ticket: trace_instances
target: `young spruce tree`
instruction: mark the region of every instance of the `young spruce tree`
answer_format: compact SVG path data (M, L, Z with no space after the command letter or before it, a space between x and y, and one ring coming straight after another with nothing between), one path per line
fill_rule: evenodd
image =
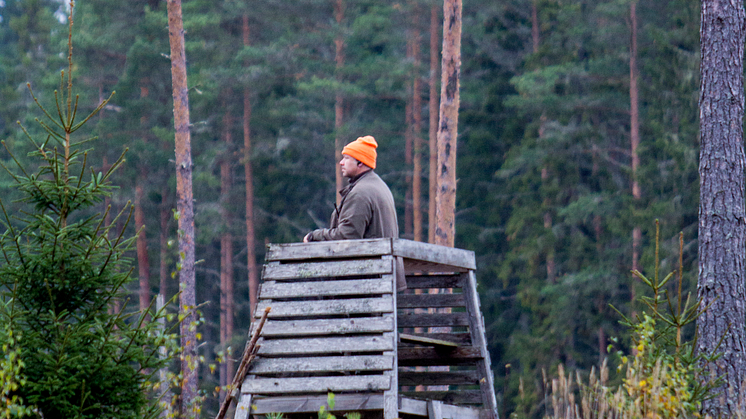
M158 357L158 348L167 341L157 324L164 311L146 313L129 311L125 302L119 312L109 313L115 300L124 298L124 287L130 280L131 266L125 252L131 249L134 238L123 238L123 232L108 234L117 221L105 226L103 214L93 214L93 207L113 190L108 177L123 163L124 153L106 173L97 173L88 168L87 151L80 147L89 140L78 138L77 131L109 101L102 102L87 118L78 118L78 97L72 94L72 5L71 1L68 72L61 72L60 89L54 93L58 113L54 117L33 97L47 118L38 121L45 133L44 137L36 138L23 128L34 150L28 156L39 164L33 172L12 155L18 167L14 170L6 169L24 196L27 211L10 214L1 200L4 230L0 240L0 298L10 306L0 321L11 326L17 333L25 380L18 392L27 406L34 406L44 418L141 418L154 416L157 412L148 395L149 377L167 361ZM131 208L128 215L123 210L117 217L130 218Z

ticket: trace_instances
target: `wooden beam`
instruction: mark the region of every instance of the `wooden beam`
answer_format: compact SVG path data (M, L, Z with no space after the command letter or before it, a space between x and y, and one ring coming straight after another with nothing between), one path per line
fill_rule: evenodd
M401 392L403 396L427 400L438 400L445 403L462 404L481 404L481 394L480 390L461 390L459 391L427 391Z
M259 302L256 312L261 313L266 307L271 307L270 319L315 316L345 315L354 314L388 313L393 312L393 300L391 295L385 295L378 298L343 299L331 300L293 301L270 301L264 300Z
M459 313L445 313L429 314L399 313L398 315L398 327L444 327L469 326L469 321L468 314L463 312ZM274 313L275 309L273 305L272 309Z
M459 347L452 351L439 351L434 348L428 347L400 347L398 349L398 366L423 366L446 365L474 365L475 361L481 358L481 353L478 348L470 347Z
M408 289L428 289L437 288L441 289L462 288L464 281L461 275L408 275L406 278Z
M394 350L394 343L392 340L379 335L373 336L341 337L319 338L277 339L262 341L258 351L259 355L270 355L274 356L281 355L299 355L322 354L329 354L349 352L365 352L388 351Z
M365 257L383 255L390 255L392 252L392 246L391 239L365 239L361 240L347 240L304 243L272 244L268 245L268 249L265 258L266 261L315 259L361 257Z
M473 370L469 371L399 371L399 386L405 386L434 385L476 385L480 381L476 371Z
M417 344L427 346L433 346L437 348L441 348L445 350L454 349L458 347L458 344L453 342L415 335L400 333L399 338L400 342L404 342Z
M397 307L401 309L404 308L431 308L454 307L465 307L466 302L463 294L407 294L398 296Z
M401 239L395 239L393 242L393 255L415 260L428 262L443 266L442 265L470 270L476 270L476 265L474 252L470 251L431 244ZM447 271L447 268L440 271Z
M392 317L361 317L359 318L321 319L305 320L269 320L265 325L261 334L266 338L273 337L288 337L311 336L332 335L365 333L390 332L394 330L394 323Z
M343 277L348 276L369 276L385 274L391 274L393 271L391 259L363 259L357 260L316 262L285 264L268 264L264 265L262 277L264 281L273 280L307 279L316 278Z
M370 376L347 376L313 377L267 378L261 378L247 379L242 386L242 392L255 395L264 394L312 393L363 391L381 391L390 389L390 377L378 375Z
M364 356L342 356L320 357L282 358L261 358L254 361L250 368L250 373L257 375L288 373L313 372L341 372L364 371L381 371L393 369L393 357L389 355L366 355Z
M381 294L390 294L393 292L392 281L388 278L345 280L331 281L288 282L267 281L262 284L260 294L263 299L276 299L306 297L339 296Z
M383 406L383 396L380 394L335 394L335 405L334 409L329 409L327 402L329 396L296 396L274 397L258 397L254 399L254 403L255 409L252 410L252 414L283 413L315 413L319 411L319 407L324 406L330 411L336 412L353 411L381 410Z

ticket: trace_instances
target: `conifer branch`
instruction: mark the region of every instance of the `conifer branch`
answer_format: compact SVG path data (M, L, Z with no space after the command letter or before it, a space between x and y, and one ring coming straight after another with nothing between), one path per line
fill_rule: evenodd
M61 128L64 129L64 126L57 123L54 119L46 110L40 103L36 96L35 96L31 87L30 83L27 83L27 87L33 99L36 104L49 119ZM57 96L57 92L55 90L55 97ZM58 108L59 110L59 105Z
M12 240L16 247L22 266L26 269L26 263L23 257L23 253L20 247L19 239L20 237L16 235L15 229L13 227L9 216L1 198L0 200L0 208L2 211L5 218L7 224L8 230L11 234Z
M116 93L116 91L113 91L108 98L102 101L84 120L70 128L70 133L74 132L83 125L89 120L100 112Z
M60 104L58 96L58 92L56 89L54 92L56 106L58 111L58 116L62 125L59 126L64 130L66 129L65 115L64 114L60 106ZM61 92L63 88L64 76L64 70L61 73L60 90Z
M134 205L131 205L131 201L127 201L130 208L129 214L126 222L115 242L113 247L99 271L99 276L105 272L107 266L110 261L114 251L119 244L126 228L131 220L134 210Z

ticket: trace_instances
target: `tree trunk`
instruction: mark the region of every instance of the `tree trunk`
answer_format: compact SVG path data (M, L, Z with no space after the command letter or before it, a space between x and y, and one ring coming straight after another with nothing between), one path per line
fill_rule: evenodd
M436 244L453 247L455 236L456 173L457 133L459 98L459 87L461 56L461 28L462 4L461 0L445 0L444 7L443 42L442 54L441 99L439 115L437 175L436 204L436 223L435 240Z
M143 204L143 184L147 178L147 171L145 165L140 165L140 173L137 179L135 188L134 211L135 225L137 233L136 244L136 250L138 263L139 285L139 304L140 310L147 310L150 304L149 262L146 235L145 218L142 206Z
M232 148L232 130L233 120L227 105L224 102L225 115L223 119L224 130L223 135L225 146L225 151L220 163L221 185L221 215L223 223L223 231L221 235L221 269L220 273L221 279L220 306L220 344L224 350L228 347L233 333L234 312L233 305L233 265L232 261L233 251L233 239L230 229L232 225L230 212L228 207L230 202L230 194L232 185L231 172ZM228 356L221 366L220 383L221 387L228 385L232 380L234 373L234 365L232 357ZM231 92L224 92L224 97L228 97Z
M419 26L419 9L414 2L412 17L412 45L411 52L413 60L414 72L412 106L414 151L413 160L412 196L413 218L413 232L415 241L422 241L423 237L422 203L421 202L422 190L421 182L422 178L421 174L422 170L422 139L421 135L422 127L422 103L420 73L420 44L421 40Z
M637 57L637 32L636 1L631 1L630 6L631 40L630 57L629 63L630 67L630 128L631 150L632 176L632 195L636 206L638 205L641 197L641 193L638 178L638 173L640 160L637 150L640 142L639 125L639 99ZM640 226L634 226L632 245L633 250L632 255L632 270L639 270L639 260L642 236ZM634 291L631 298L635 298Z
M428 210L428 243L435 243L435 233L436 207L435 202L437 179L437 146L438 114L439 106L437 90L439 51L438 45L439 43L438 30L439 26L438 13L438 6L431 6L430 25L430 55L428 119L429 117L429 174L428 178L429 186L428 197L429 201Z
M412 171L413 163L413 118L412 101L413 97L412 92L411 85L408 83L405 108L405 164L406 180L404 226L404 237L411 240L413 237L413 212L412 199L413 185L412 181L413 177ZM411 36L407 36L407 59L411 61L411 55L412 47Z
M335 181L336 189L335 193L337 206L341 206L341 196L339 192L343 187L343 182L341 168L338 163L341 159L341 153L343 146L343 142L341 136L341 129L343 125L344 109L344 103L342 94L338 92L335 96ZM337 35L335 38L335 62L336 76L339 80L341 70L344 65L344 41L341 27L344 14L344 4L343 0L336 0L334 7L335 18L337 25Z
M703 363L703 379L722 376L723 384L719 389L720 395L703 402L704 413L716 417L735 417L746 365L744 361L744 318L745 314L744 267L746 229L744 209L744 160L743 137L744 94L743 75L744 43L744 11L742 1L702 0L701 4L700 123L700 192L698 244L699 258L698 294L701 310L710 307L696 320L700 337L697 342L697 351L701 354L710 354L716 351L722 356L712 363Z
M160 252L159 287L159 292L167 301L168 297L168 280L169 276L167 260L168 262L168 233L169 221L171 214L168 196L169 196L169 192L167 183L164 183L161 194L161 202L159 210L160 216L160 233L159 242Z
M181 0L168 0L167 5L173 94L175 137L175 156L177 183L177 196L179 256L180 310L183 319L180 326L182 353L181 358L181 370L183 377L181 384L181 418L198 418L200 409L197 403L198 365L196 333L195 261L195 240L192 177L192 165L189 120L189 108L185 50Z
M135 195L135 228L138 233L136 241L136 250L138 262L139 288L139 302L140 310L146 310L150 302L150 286L149 273L150 269L147 246L147 237L145 225L143 209L143 184L148 180L148 170L147 165L141 162L138 168L138 175L136 180ZM145 100L149 95L149 79L146 77L140 80L140 98ZM148 115L143 115L140 120L140 123L143 134L143 140L147 145L147 131Z
M243 91L243 134L244 146L243 153L245 177L245 213L248 279L250 311L250 321L253 322L255 309L258 301L258 293L259 281L256 263L255 246L254 213L253 206L254 202L253 181L253 175L251 157L251 151L252 147L251 142L250 128L251 110L250 90L247 86ZM250 45L248 15L244 14L242 31L244 47Z

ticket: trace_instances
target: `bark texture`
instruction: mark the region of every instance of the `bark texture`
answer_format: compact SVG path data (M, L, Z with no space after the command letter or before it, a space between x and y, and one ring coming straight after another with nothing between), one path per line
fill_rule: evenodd
M232 185L231 163L233 154L232 133L233 119L228 106L224 104L225 114L223 121L224 126L223 135L225 151L220 163L221 185L221 215L224 224L221 236L221 269L220 273L221 281L220 304L220 339L221 347L225 349L229 346L234 327L234 273L232 259L233 255L232 216L229 208ZM231 381L235 370L233 358L229 355L221 365L220 372L220 386L225 386ZM223 97L228 97L231 92L225 92Z
M437 172L437 142L438 120L439 104L437 90L438 81L439 41L439 31L438 6L431 6L430 25L430 62L429 85L429 102L428 106L429 116L429 135L428 139L429 157L429 173L428 178L429 186L428 197L429 201L428 210L428 243L435 243L435 223L436 217L435 210L436 182Z
M704 413L716 417L735 417L744 373L744 323L746 296L744 292L744 244L746 228L744 217L744 164L743 131L744 95L743 76L744 30L744 8L741 0L705 0L701 3L700 130L700 191L698 247L699 255L698 295L701 300L700 308L711 307L697 320L700 337L696 344L699 354L710 354L716 351L722 356L712 363L703 363L704 373L702 378L723 377L723 385L718 390L721 394L703 403Z
M255 245L254 212L254 201L253 172L251 159L252 147L250 130L251 110L252 112L250 90L247 86L243 92L243 135L244 145L243 154L245 177L245 212L248 278L250 310L250 318L253 322L255 309L258 301L258 292L259 282L256 262ZM248 15L243 15L243 26L242 30L243 40L243 44L247 47L250 43L250 29L248 21Z
M195 302L195 239L192 176L192 164L189 122L189 108L182 8L180 0L168 0L167 5L173 94L175 137L175 156L177 184L178 238L179 256L180 312L184 317L180 325L182 353L181 358L182 383L181 390L181 418L198 418L200 409L197 405L198 358L197 353Z
M338 207L341 205L341 197L338 192L343 188L343 180L340 166L336 162L341 161L341 153L343 146L343 142L341 136L341 129L343 125L344 111L344 100L342 94L338 92L335 96L335 166L336 203ZM344 0L336 0L334 7L334 11L338 34L335 38L335 67L338 78L345 60L344 53L344 39L342 35L341 26L344 15Z
M420 73L420 47L421 39L419 25L419 15L420 11L415 2L412 17L412 25L413 31L411 35L412 41L412 47L411 51L413 60L414 71L412 107L413 127L413 148L414 146L413 163L412 197L413 215L413 232L415 241L422 241L423 237L422 202L421 204L422 190L422 138L421 134L422 128L422 103Z
M457 135L459 100L461 52L462 0L445 0L444 5L441 94L439 117L436 202L436 219L435 244L453 247L455 236L456 173Z
M636 204L641 200L641 192L638 179L638 175L640 160L637 150L640 143L639 120L639 97L638 78L637 57L638 53L637 48L637 24L636 1L630 2L630 16L631 34L630 57L629 61L630 71L630 125L632 184L631 186L633 198ZM632 245L633 249L632 266L632 270L639 270L639 263L642 235L640 226L634 226ZM634 291L632 294L634 299Z

